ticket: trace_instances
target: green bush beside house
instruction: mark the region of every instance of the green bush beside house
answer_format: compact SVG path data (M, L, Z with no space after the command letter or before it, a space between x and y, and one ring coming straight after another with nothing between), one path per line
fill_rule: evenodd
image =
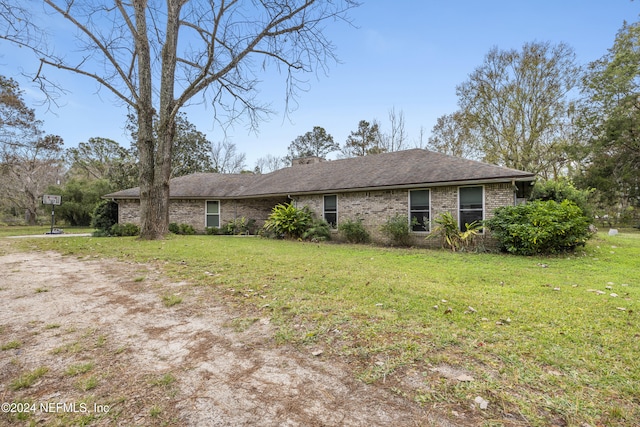
M490 229L493 237L497 239L500 249L513 254L524 255L535 255L554 254L571 251L580 246L584 246L592 234L589 228L591 221L573 201L565 200L560 203L552 200L544 201L539 200L520 205L503 207L496 209L494 217L489 220L485 221L485 225Z

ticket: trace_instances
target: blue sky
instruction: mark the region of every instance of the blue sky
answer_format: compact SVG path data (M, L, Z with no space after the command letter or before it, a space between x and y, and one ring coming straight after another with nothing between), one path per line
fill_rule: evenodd
M533 41L557 43L564 42L575 49L578 63L584 65L604 55L624 21L636 22L640 13L640 1L620 0L474 0L444 1L424 0L363 0L361 6L350 13L357 29L340 23L327 28L342 63L331 65L328 74L309 75L309 91L299 94L297 110L284 116L284 76L265 75L259 99L270 104L277 113L261 124L258 135L249 133L243 123L238 123L228 135L239 151L247 154L247 167L252 168L257 158L270 154L282 157L292 140L317 126L323 126L341 146L360 120L379 120L383 131L389 129L388 116L390 108L403 112L409 145L416 143L423 128L425 142L437 118L457 110L456 86L465 81L493 46L503 49L520 49L524 43ZM55 75L70 92L59 99L60 106L47 110L36 105L43 96L21 72L34 72L39 64L28 52L0 42L0 74L17 79L25 93L25 101L36 110L38 118L44 121L44 131L62 136L68 148L92 137L109 137L127 148L131 142L123 129L126 110L104 89L96 93L95 82L68 73ZM201 105L187 109L188 119L213 142L221 141L222 136L213 124L211 107Z

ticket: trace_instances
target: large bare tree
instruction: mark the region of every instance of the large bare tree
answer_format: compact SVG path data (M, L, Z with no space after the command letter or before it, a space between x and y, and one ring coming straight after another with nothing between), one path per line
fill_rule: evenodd
M191 102L212 102L214 119L224 125L244 115L254 127L269 111L269 106L257 100L257 89L261 74L274 66L286 76L286 100L291 99L300 88L300 72L323 70L334 58L334 47L325 34L325 26L335 20L347 20L346 13L358 4L353 0L217 0L91 0L79 2L72 0L42 0L50 22L61 20L57 28L70 27L77 36L77 45L72 48L63 45L64 56L46 48L46 34L33 24L38 20L33 16L39 2L4 0L0 3L0 20L4 20L5 28L0 28L0 37L34 50L41 60L41 68L34 77L46 91L53 89L43 70L47 67L55 67L93 79L110 91L134 112L138 124L137 145L140 163L141 237L147 239L162 238L168 231L169 184L176 116L181 108ZM158 129L158 137L154 138L154 129Z
M404 114L403 110L396 111L395 107L393 107L388 111L388 116L390 127L390 131L387 133L382 133L381 137L382 141L381 144L385 151L390 152L405 150L405 144L408 137L406 131Z
M219 142L210 144L210 148L212 165L213 172L228 174L234 174L241 173L245 168L246 154L238 152L236 145L229 141L221 141Z
M0 205L7 205L24 212L26 222L32 225L36 223L37 215L45 189L50 185L55 184L62 171L62 139L54 135L45 135L42 129L42 122L36 119L35 111L27 106L23 98L23 92L16 81L0 76Z
M256 160L254 170L255 174L264 174L272 172L286 167L291 165L290 161L285 157L280 157L269 154Z
M25 222L31 225L35 225L37 221L37 215L42 203L42 197L48 187L57 183L63 172L62 150L63 142L59 136L51 135L43 136L40 130L29 139L25 140L19 145L7 146L0 152L0 199L17 209L25 213Z
M446 154L476 160L482 159L481 150L478 146L478 142L469 126L469 122L465 117L464 112L456 111L456 112L439 117L432 130L431 136L428 138L427 145L428 149Z

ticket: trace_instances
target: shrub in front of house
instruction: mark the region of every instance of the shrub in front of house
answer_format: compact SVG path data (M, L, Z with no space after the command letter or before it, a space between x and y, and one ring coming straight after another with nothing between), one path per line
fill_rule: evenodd
M183 223L179 225L179 234L184 235L192 235L196 234L194 227L192 225Z
M503 207L496 209L494 217L484 223L491 231L492 236L496 238L500 249L510 253L522 255L555 254L574 250L577 246L583 246L592 235L589 229L590 220L574 202L565 200L560 203L552 200L546 201L535 201L520 205Z
M115 224L110 228L109 233L110 236L122 237L125 236L139 236L140 230L138 226L134 224L130 223L126 223L124 224Z
M482 231L483 225L481 221L475 221L471 223L465 223L465 231L461 231L458 225L458 222L449 211L437 216L434 221L436 225L426 239L440 238L442 248L447 247L454 252L459 251L466 251L472 248L478 249L475 245L475 237Z
M292 203L287 204L278 204L273 208L271 213L266 221L264 226L265 234L277 237L281 237L297 239L301 238L312 222L313 217L308 207L300 209L296 208Z
M582 190L575 188L571 181L564 179L540 181L535 183L529 198L530 201L540 200L543 201L553 200L559 203L565 200L573 201L582 211L584 215L590 218L593 216L592 196L595 190Z
M325 241L331 239L331 228L329 224L322 218L316 218L314 217L308 227L303 234L302 237L304 240L317 241Z
M259 234L264 237L271 238L282 238L280 237L314 241L321 241L330 240L331 236L330 225L322 218L317 218L310 209L306 206L301 209L297 208L291 204L281 204L274 207L270 215Z
M232 235L254 234L256 231L256 219L248 219L245 217L241 217L227 222L221 229L223 234Z
M168 227L168 229L171 233L181 235L192 235L196 234L196 232L193 226L189 224L182 223L180 224L174 223L170 223Z
M223 230L217 227L206 227L205 230L205 234L208 235L218 235L223 234Z
M97 204L92 214L91 227L103 232L107 232L118 220L118 207L117 203L110 200L105 200Z
M380 227L381 232L390 240L392 245L399 246L409 246L411 243L411 238L409 224L406 216L398 215L390 218Z
M338 226L338 230L341 235L347 242L352 243L368 243L370 240L370 236L363 224L361 220L350 220L342 221Z

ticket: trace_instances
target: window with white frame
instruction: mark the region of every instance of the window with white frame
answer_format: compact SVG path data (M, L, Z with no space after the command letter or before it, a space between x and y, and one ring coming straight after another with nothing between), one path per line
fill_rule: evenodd
M219 201L206 201L206 227L213 227L220 228L220 205Z
M324 195L323 212L323 217L332 228L337 228L337 195Z
M482 221L484 217L484 190L483 186L475 186L471 187L459 187L459 222L461 231L466 231L466 224L470 224L476 221Z
M409 193L409 223L412 231L417 232L426 232L430 231L430 190L411 190Z

